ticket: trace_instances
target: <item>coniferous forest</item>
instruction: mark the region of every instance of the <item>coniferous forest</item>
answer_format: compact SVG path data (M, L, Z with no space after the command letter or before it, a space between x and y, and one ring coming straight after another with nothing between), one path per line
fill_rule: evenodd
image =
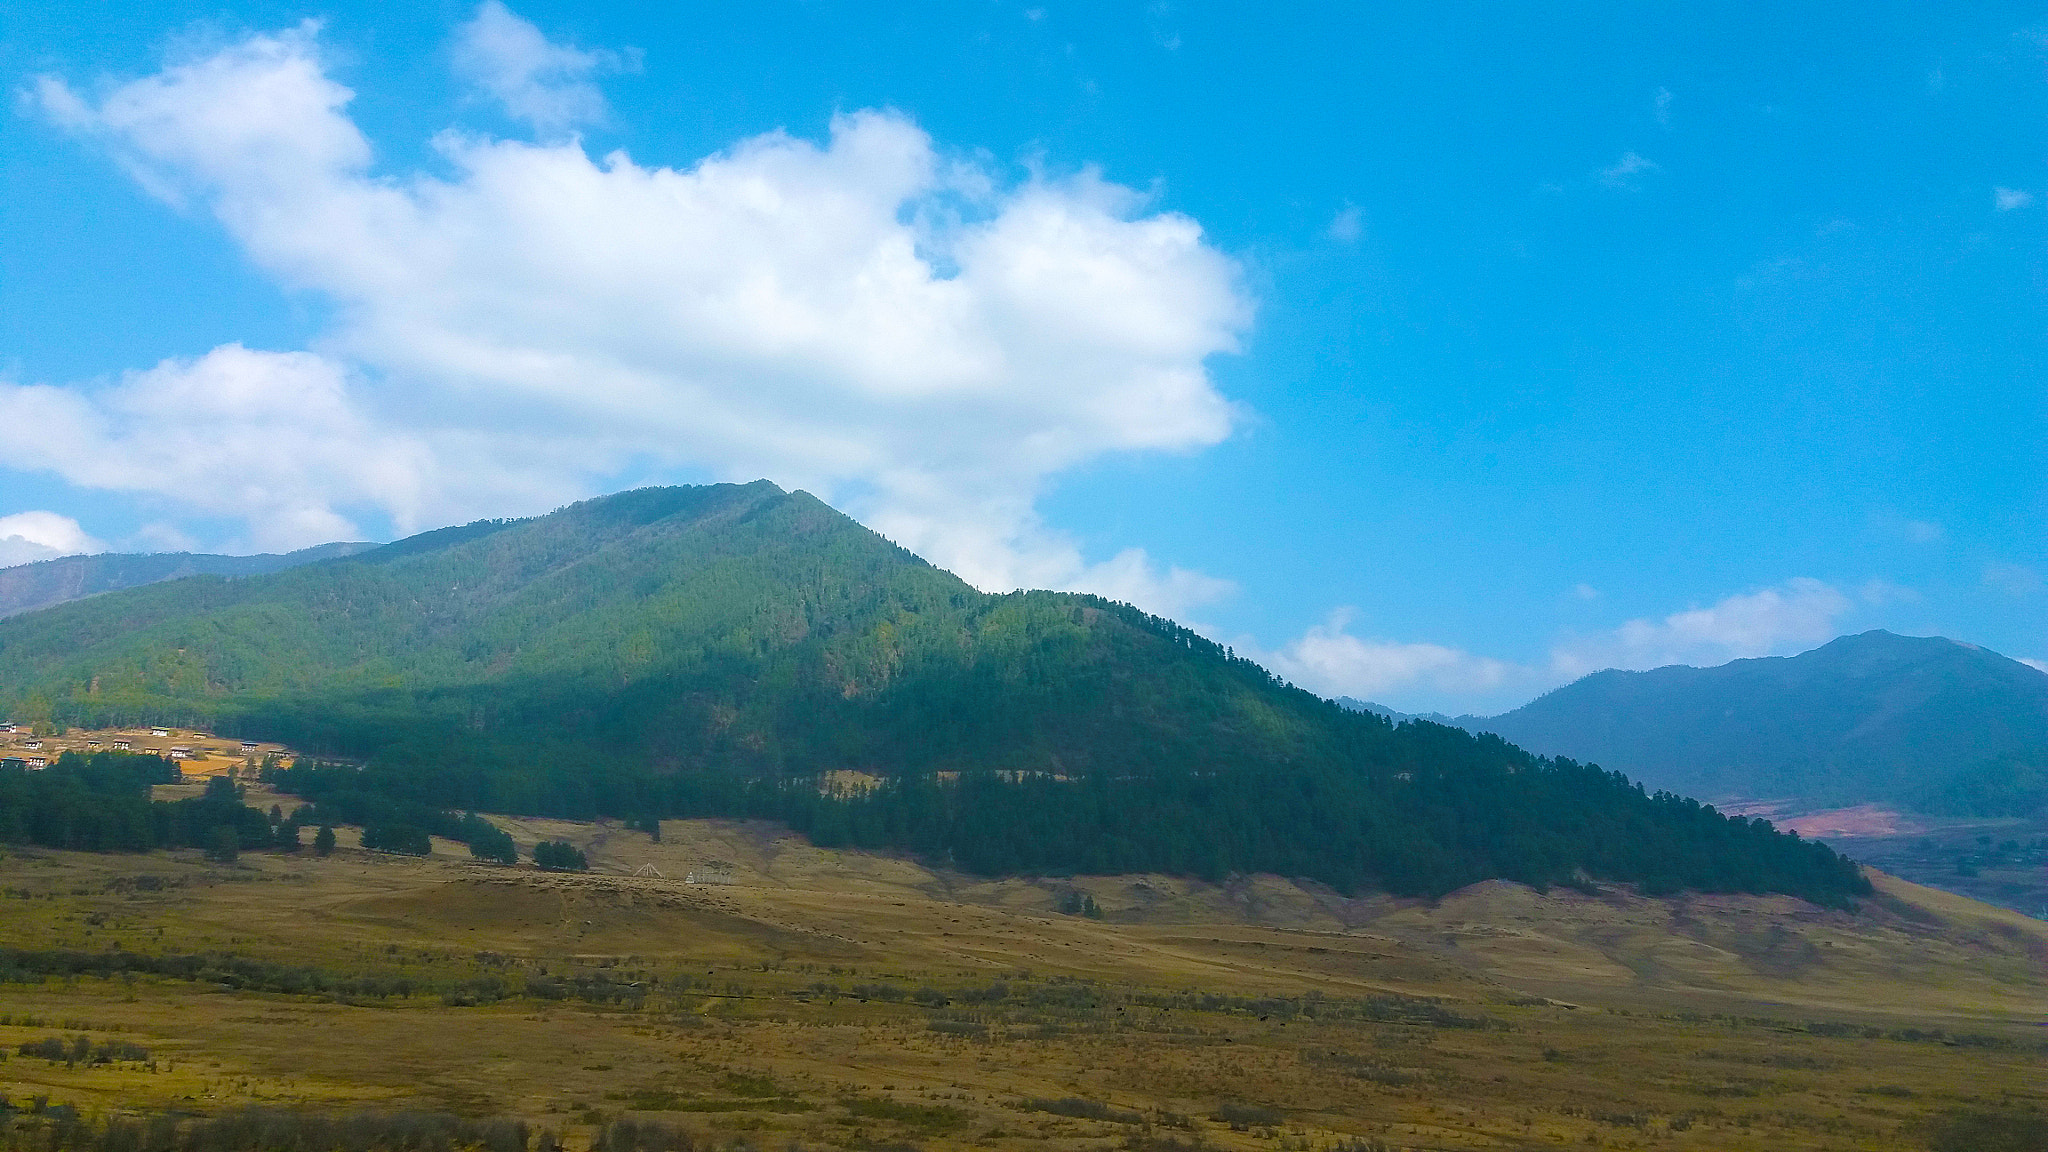
M92 727L143 722L200 725L361 766L288 769L278 785L313 801L324 821L372 824L415 848L426 833L469 840L461 812L499 812L583 819L742 816L784 821L822 844L906 850L977 873L1161 871L1209 877L1264 870L1355 889L1432 895L1492 876L1542 884L1613 878L1651 889L1778 891L1836 904L1865 889L1856 868L1827 849L1569 760L1543 760L1493 738L1350 712L1295 687L1189 630L1120 604L1073 593L980 594L809 497L762 483L628 492L527 521L483 522L273 574L235 579L200 577L113 593L0 622L0 705L17 719Z
M35 844L55 848L88 851L140 851L161 847L199 847L218 852L274 846L279 836L266 813L244 804L231 782L218 778L201 797L152 802L151 785L179 781L177 766L159 756L115 752L62 754L48 769L0 768L0 842Z

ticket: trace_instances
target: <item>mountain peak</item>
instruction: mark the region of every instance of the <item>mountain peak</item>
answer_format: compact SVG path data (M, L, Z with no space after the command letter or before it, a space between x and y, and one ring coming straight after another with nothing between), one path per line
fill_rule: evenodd
M1739 660L1711 668L1675 666L1640 672L1597 672L1483 724L1484 729L1536 751L1588 760L1630 773L1651 785L1694 794L1797 798L1821 802L1909 802L1945 780L1990 759L2048 750L2048 680L2033 668L1976 645L1938 636L1902 636L1882 629L1844 636L1797 656Z
M133 589L0 622L0 708L54 726L103 727L118 719L197 726L365 762L342 772L352 790L378 790L444 808L649 819L682 814L779 817L821 842L930 851L985 873L1163 870L1205 876L1273 870L1333 884L1433 896L1489 877L1553 884L1590 871L1660 885L1780 891L1836 902L1864 887L1854 867L1820 847L1703 810L1651 799L1614 778L1432 724L1387 725L1345 712L1185 628L1101 598L1065 593L981 594L811 497L764 483L629 491L522 521L486 521L422 534L346 560L237 580L202 577ZM897 781L865 798L836 796L819 782L847 769ZM1610 826L1656 829L1621 846L1586 829ZM1317 796L1313 828L1295 797Z

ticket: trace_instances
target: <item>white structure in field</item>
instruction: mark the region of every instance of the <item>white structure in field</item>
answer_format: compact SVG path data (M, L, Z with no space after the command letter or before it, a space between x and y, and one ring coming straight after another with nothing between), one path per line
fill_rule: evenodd
M732 864L724 861L709 861L691 870L686 876L686 884L735 884L736 880Z

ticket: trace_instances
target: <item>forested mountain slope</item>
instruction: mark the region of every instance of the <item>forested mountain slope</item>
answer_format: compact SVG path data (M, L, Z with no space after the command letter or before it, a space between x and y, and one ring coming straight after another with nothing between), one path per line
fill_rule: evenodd
M908 849L980 871L1275 871L1336 884L1432 893L1493 876L1550 884L1589 874L1653 885L1784 891L1837 901L1863 887L1855 869L1827 850L1674 797L1649 797L1617 776L1433 724L1394 725L1300 692L1182 627L1091 596L1040 592L987 595L928 565L809 496L761 483L631 491L520 522L481 522L270 575L234 580L201 577L128 590L0 621L0 707L61 724L192 723L368 761L368 770L306 775L290 786L338 808L376 798L380 822L408 818L391 804L568 816L757 815L788 821L823 842ZM885 779L874 789L834 793L819 782L838 769Z
M0 617L15 615L105 592L197 575L242 576L262 574L320 560L349 555L377 547L374 543L345 542L325 544L288 553L238 556L188 553L107 554L71 556L0 568Z
M1841 638L1800 656L1740 660L1713 668L1674 666L1642 672L1603 670L1502 715L1469 723L1475 730L1488 731L1540 753L1581 757L1627 773L1651 785L1696 795L1795 798L1822 803L1894 802L1937 810L1999 815L2048 803L2041 777L2048 764L2048 674L1977 646L1937 637L1908 637L1876 631Z

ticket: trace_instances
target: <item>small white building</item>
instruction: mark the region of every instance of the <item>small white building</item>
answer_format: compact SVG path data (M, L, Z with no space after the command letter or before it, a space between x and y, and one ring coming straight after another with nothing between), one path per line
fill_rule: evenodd
M151 728L151 735L154 737L162 738L169 736L169 731L164 728Z
M25 742L25 747L32 750L41 748L42 742L37 739L31 739Z
M47 767L47 760L43 757L38 756L27 758L26 763L28 768L32 770L40 770Z
M256 750L258 746L256 742L244 740L240 742L240 749L245 753L252 752Z
M191 758L191 748L182 746L175 746L170 748L168 754L169 758L176 760L181 760Z
M132 741L125 739L116 739L111 742L114 750L130 750L132 747Z

